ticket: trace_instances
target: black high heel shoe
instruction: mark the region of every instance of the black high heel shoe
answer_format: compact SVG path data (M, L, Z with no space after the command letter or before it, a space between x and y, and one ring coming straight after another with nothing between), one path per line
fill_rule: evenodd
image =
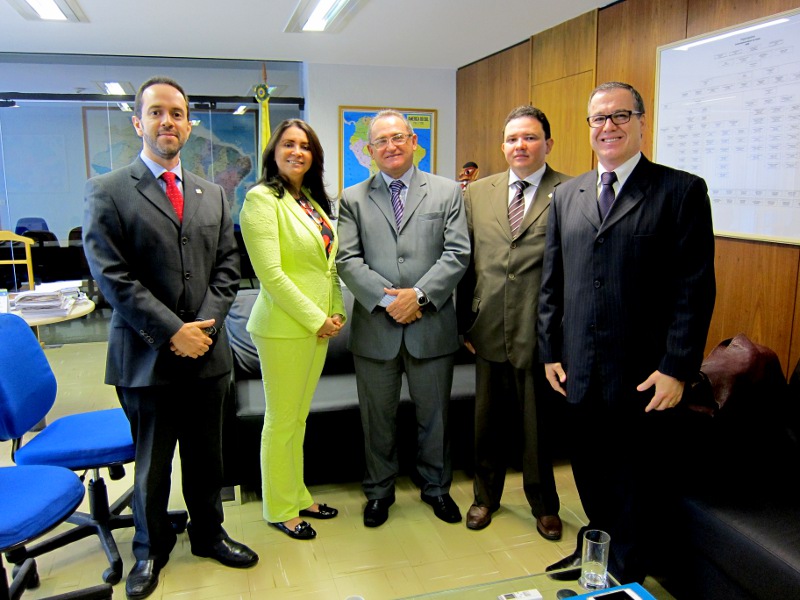
M304 509L299 511L299 516L318 519L331 519L337 516L339 511L335 508L329 506L325 504L319 504L317 512Z
M315 530L311 526L310 524L305 521L301 521L293 530L289 528L281 522L274 523L270 522L269 524L281 531L290 537L301 540L306 540L313 539L317 535Z

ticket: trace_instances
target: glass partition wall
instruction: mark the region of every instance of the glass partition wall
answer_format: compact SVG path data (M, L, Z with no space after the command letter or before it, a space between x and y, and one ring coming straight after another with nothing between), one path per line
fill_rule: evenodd
M80 241L86 179L128 164L138 157L142 144L131 123L133 95L105 100L98 94L85 94L85 78L98 79L98 74L79 75L82 60L87 70L96 69L99 61L116 62L111 57L71 57L66 67L60 58L47 63L44 58L12 61L7 55L0 55L2 70L0 77L0 229L23 234L36 240L32 249L36 282L79 280L91 294L91 281ZM253 61L119 58L120 64L105 65L101 80L124 80L134 91L148 76L169 75L183 85L191 101L192 134L182 152L183 167L222 186L226 191L235 225L248 188L256 181L259 170L259 105L249 92L263 80L264 63ZM269 106L270 122L273 127L283 119L303 116L300 65L281 63L274 78L285 83L275 86ZM0 288L14 290L28 287L26 269L0 265ZM24 258L24 248L7 244L0 246L0 258ZM80 93L68 93L70 83L52 83L64 77L59 72L68 67ZM252 285L252 274L244 273L244 285Z

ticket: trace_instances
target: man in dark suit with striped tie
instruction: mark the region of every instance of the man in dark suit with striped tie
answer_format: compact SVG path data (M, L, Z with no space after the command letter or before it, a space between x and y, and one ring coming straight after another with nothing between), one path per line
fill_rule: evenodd
M678 444L675 433L684 386L700 368L715 298L714 240L706 182L697 176L650 162L640 151L646 111L640 94L628 84L612 82L599 86L591 94L588 107L590 139L599 167L556 188L549 219L539 312L539 350L551 387L565 396L573 410L574 424L572 467L585 512L589 519L589 528L606 530L611 536L610 571L623 582L643 580L648 568L655 517L669 531L669 498ZM547 569L580 565L580 533L576 552Z

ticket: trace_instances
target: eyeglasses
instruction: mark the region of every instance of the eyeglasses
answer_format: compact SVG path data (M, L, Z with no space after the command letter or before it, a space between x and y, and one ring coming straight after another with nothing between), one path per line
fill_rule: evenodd
M621 125L629 122L632 115L640 116L645 113L639 111L621 110L610 114L604 115L600 114L587 117L587 121L590 127L595 128L603 127L609 118L615 125Z
M390 141L395 146L401 146L405 144L407 140L411 138L415 134L408 134L398 133L388 138L384 137L376 140L370 143L370 145L377 149L381 149L387 146Z

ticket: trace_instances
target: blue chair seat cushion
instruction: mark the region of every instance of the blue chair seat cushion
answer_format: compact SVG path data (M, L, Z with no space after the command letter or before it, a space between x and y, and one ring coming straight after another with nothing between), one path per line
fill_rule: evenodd
M69 517L79 505L84 495L84 487L78 476L71 471L63 468L48 466L0 467L0 552L4 552L46 532Z
M20 448L15 455L15 462L19 465L44 465L59 466L74 470L97 468L113 464L133 462L134 458L134 446L127 417L121 408L117 408L65 416L48 425L31 440Z

